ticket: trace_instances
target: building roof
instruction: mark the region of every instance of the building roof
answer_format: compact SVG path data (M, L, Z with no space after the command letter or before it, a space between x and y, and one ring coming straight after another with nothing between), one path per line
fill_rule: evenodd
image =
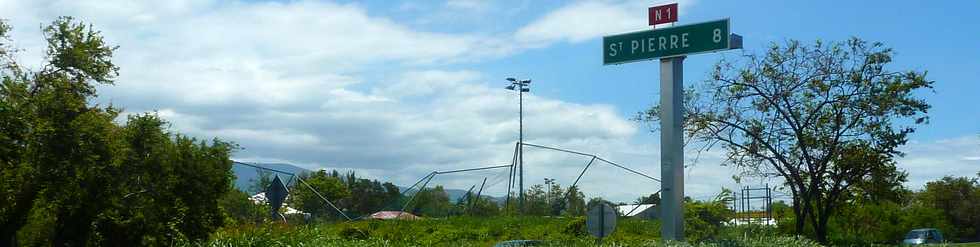
M256 194L249 197L249 200L253 202L254 204L259 205L264 204L268 202L264 192L260 192ZM284 209L283 214L305 214L307 213L301 211L294 208L289 207L288 204L284 203L283 205Z
M615 207L619 214L627 217L631 217L641 213L652 207L656 206L656 204L627 204L621 205Z
M407 212L397 211L380 211L370 215L370 218L375 219L418 219L419 217Z

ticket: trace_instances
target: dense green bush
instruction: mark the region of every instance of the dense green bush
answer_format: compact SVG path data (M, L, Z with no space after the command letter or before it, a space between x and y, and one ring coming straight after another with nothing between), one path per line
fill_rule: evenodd
M949 232L950 226L943 216L941 210L916 204L903 206L890 202L883 203L854 205L842 209L838 215L831 219L829 242L840 245L898 244L910 230L918 228L938 228L944 232Z
M231 188L230 154L236 147L220 140L204 141L169 132L167 122L153 114L132 114L121 125L115 121L122 113L121 109L89 103L96 95L97 85L112 85L119 69L110 61L115 47L105 43L100 32L69 17L61 17L42 30L48 44L43 64L37 72L22 68L10 55L7 33L11 28L0 20L0 125L0 246L16 245L45 246L128 245L163 245L179 239L204 239L223 224L226 218L218 204L219 198Z
M526 239L544 240L547 246L597 246L597 240L584 232L584 220L580 217L567 218L553 217L505 217L487 218L455 217L447 219L434 219L407 221L382 221L376 220L295 226L285 226L279 225L230 227L215 233L210 241L197 243L183 242L179 246L490 246L503 240ZM631 219L621 219L615 232L603 241L601 246L801 246L819 246L813 241L773 234L747 235L742 234L763 229L761 228L727 228L720 231L732 238L686 243L659 241L659 222Z

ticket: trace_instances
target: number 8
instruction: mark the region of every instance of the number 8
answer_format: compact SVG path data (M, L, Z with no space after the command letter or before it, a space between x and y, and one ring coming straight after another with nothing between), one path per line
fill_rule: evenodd
M714 29L713 34L713 42L717 43L721 41L722 37L721 36L721 30L719 29Z

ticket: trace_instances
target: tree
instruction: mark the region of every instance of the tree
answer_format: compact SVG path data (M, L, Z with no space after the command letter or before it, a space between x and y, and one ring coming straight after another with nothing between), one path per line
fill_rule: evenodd
M865 179L861 179L853 181L852 192L852 197L862 203L872 203L893 202L902 205L907 204L912 198L912 191L904 187L903 183L907 181L908 173L894 168L895 164L885 164L883 165L879 163L878 166L873 167ZM890 160L886 162L895 163ZM876 163L868 163L873 165Z
M0 51L2 83L0 93L0 182L0 241L5 245L163 245L179 239L201 240L224 224L224 217L217 200L231 188L230 154L236 146L219 140L206 142L167 131L167 122L154 114L131 114L122 126L114 121L122 111L118 108L88 104L96 94L96 85L112 85L119 69L110 61L115 47L107 45L98 31L69 17L61 17L42 30L48 44L45 56L46 63L37 71L29 71L16 64L6 43L9 27L0 20Z
M869 43L856 38L827 45L818 41L811 48L791 40L784 45L773 44L763 56L746 55L744 64L723 60L717 63L703 90L688 90L685 100L685 131L692 141L703 143L708 150L718 144L729 152L725 163L747 171L747 175L777 174L785 180L792 193L797 233L801 234L808 219L815 230L817 240L826 243L827 221L846 198L847 192L855 181L877 175L871 171L878 169L893 169L892 157L902 154L895 149L906 142L908 134L914 132L914 126L927 121L926 112L930 107L924 100L915 97L918 90L930 88L933 82L926 79L926 72L893 72L885 68L892 60L893 51L879 43ZM640 120L659 121L659 105L640 115Z
M548 189L546 195L546 199L548 203L550 211L548 215L555 216L561 215L561 212L565 210L568 202L563 189L554 179L545 178L545 185Z
M414 214L432 217L444 217L448 215L452 206L449 201L449 196L441 185L440 185L430 189L423 189L417 192L416 198L411 204L409 211Z
M250 200L250 195L242 191L236 189L232 189L219 199L219 205L226 214L228 218L228 225L244 224L245 223L256 224L264 222L269 218L270 209L268 204L258 204Z
M248 193L255 194L266 191L265 190L272 184L274 172L259 168L255 168L257 177L249 180L250 184L247 190Z
M634 203L639 204L651 204L660 205L661 201L661 198L658 192L647 196L642 196L638 198L634 201Z
M964 240L980 240L980 184L976 178L958 177L956 178L947 176L937 181L927 182L925 190L919 193L918 198L921 202L929 207L940 209L956 230L949 233L952 237Z
M469 215L486 217L499 215L500 210L500 206L490 198L486 196L481 196L479 197L474 197L474 198L468 211Z
M589 199L587 203L586 204L586 211L604 203L605 204L607 204L611 206L615 206L617 204L610 201L604 199L600 197L594 197L590 199Z
M586 205L585 197L583 193L579 190L577 186L571 186L566 191L566 195L567 206L565 210L564 215L569 216L584 216L587 210Z
M103 169L118 161L118 156L110 151L111 147L119 144L118 139L108 139L110 124L100 120L116 118L118 110L110 108L88 107L86 100L94 96L94 87L91 83L110 84L118 68L109 61L114 48L104 44L99 33L74 22L69 18L61 18L43 29L48 45L46 56L48 63L39 72L25 71L14 60L7 44L10 27L4 23L0 25L0 33L3 51L3 86L0 90L0 109L3 127L1 169L4 187L0 212L0 236L5 241L13 241L16 232L28 223L27 218L35 208L42 208L55 212L75 212L48 223L52 225L65 223L76 216L88 217L91 213L60 206L71 202L82 189L76 186L79 171L88 168ZM80 226L75 232L61 231L65 227L57 227L52 235L71 237L66 235L86 235L89 228ZM87 179L96 179L105 173L93 173ZM96 183L91 187L97 187L103 183ZM70 191L60 191L61 187Z
M544 186L540 184L536 184L529 187L525 193L524 214L528 215L532 215L541 216L550 215L551 211L551 206L548 200L548 196L546 191L544 190Z
M370 180L362 178L357 178L353 171L349 171L346 175L341 177L337 171L332 171L331 176L341 179L348 190L351 192L352 196L348 197L339 201L339 205L357 215L363 215L370 214L385 208L393 208L400 198L400 192L396 185L387 182L383 184L376 180Z
M338 178L328 175L326 171L322 170L310 173L302 173L297 177L306 183L298 182L292 186L288 200L288 204L299 210L310 214L314 217L340 218L341 216L336 210L328 205L323 199L329 200L333 203L351 196L351 193ZM310 189L315 189L317 193Z
M689 238L696 241L699 241L710 237L717 236L724 223L728 221L734 217L734 213L727 205L728 200L731 199L731 191L724 190L711 201L695 201L685 197L685 231Z

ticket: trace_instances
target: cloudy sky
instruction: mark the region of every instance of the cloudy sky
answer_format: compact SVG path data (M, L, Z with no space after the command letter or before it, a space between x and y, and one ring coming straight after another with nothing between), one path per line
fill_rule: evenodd
M309 169L353 169L366 176L408 185L430 171L509 164L517 134L517 94L503 89L506 77L532 78L531 93L525 97L525 135L528 142L592 153L659 178L659 135L629 118L658 100L658 70L654 62L601 66L601 36L646 28L646 1L491 1L469 0L425 1L170 1L88 0L42 1L0 0L0 16L14 26L15 47L23 49L18 61L29 66L40 66L44 44L39 29L57 16L70 15L93 24L113 44L119 45L114 61L122 68L116 86L103 87L98 102L121 106L131 113L155 111L172 122L173 130L204 138L217 137L239 143L244 149L234 155L240 161L291 163ZM770 43L788 40L841 40L853 36L886 43L898 52L893 69L925 70L936 83L935 91L921 94L933 104L931 123L914 134L899 165L910 173L909 187L915 188L946 175L971 176L980 170L980 114L975 98L980 92L980 48L973 13L980 5L974 2L936 3L918 2L786 2L680 1L680 24L731 17L732 31L745 37L745 50L693 56L685 60L686 83L702 82L710 65L721 57L760 52ZM626 201L658 190L659 184L599 163L580 183L588 195ZM697 154L690 149L685 177L688 196L706 200L724 187L737 187L731 176L739 171L720 166L721 149ZM541 183L547 177L569 185L589 158L530 148L526 150L526 183ZM506 170L438 177L433 183L464 189L488 177L489 192L503 194ZM756 179L742 182L753 186L770 181Z

